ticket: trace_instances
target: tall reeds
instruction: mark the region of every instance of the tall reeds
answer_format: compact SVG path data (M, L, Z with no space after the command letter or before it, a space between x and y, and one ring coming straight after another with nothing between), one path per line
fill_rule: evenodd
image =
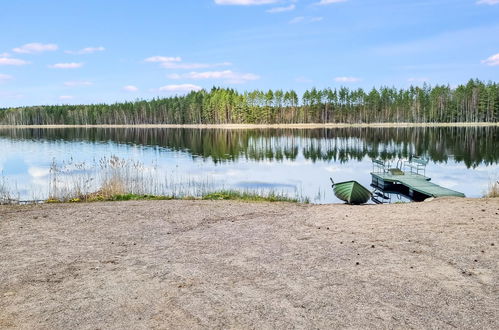
M254 189L234 190L228 189L223 184L215 182L208 177L196 177L178 174L174 172L166 172L153 163L146 166L139 161L123 159L116 156L102 158L89 164L84 162L78 163L71 160L57 163L54 159L50 168L48 202L87 201L136 199L141 196L147 199L154 199L158 197L169 198L195 198L218 199L232 199L282 201L286 200L308 202L308 200L296 192L293 196L285 193L270 190Z

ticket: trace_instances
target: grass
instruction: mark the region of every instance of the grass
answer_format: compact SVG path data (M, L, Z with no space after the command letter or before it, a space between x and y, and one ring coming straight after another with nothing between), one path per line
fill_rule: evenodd
M54 160L50 169L49 192L47 203L70 202L122 201L133 200L169 200L173 199L204 200L233 200L259 202L280 202L309 203L308 198L304 198L296 193L293 198L283 192L263 190L247 190L243 191L229 190L211 183L209 180L180 177L172 175L168 177L154 166L145 166L139 162L125 160L114 156L104 158L92 164L76 163L70 161L57 164Z
M188 196L162 196L143 194L133 194L133 193L109 195L110 196L100 195L96 195L79 198L74 198L67 200L60 200L52 198L46 200L45 203L62 203L66 202L73 203L88 202L111 201L152 200L229 200L253 202L273 202L308 203L308 200L301 201L295 198L291 198L286 196L273 193L266 195L260 195L256 193L224 190L225 191L214 192L206 194L200 197Z
M278 194L271 192L265 195L261 195L254 192L245 192L226 190L222 191L210 193L203 196L202 197L203 200L235 200L257 202L290 202L297 203L301 202L308 203L308 200L300 200L296 198L292 198L287 196Z
M487 192L485 195L485 197L492 198L498 198L499 196L499 181L492 181L489 183L489 187Z

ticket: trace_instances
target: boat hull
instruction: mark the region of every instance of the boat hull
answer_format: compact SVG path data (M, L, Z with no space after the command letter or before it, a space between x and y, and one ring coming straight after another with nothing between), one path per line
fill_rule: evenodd
M347 182L342 182L334 184L333 190L337 198L346 202L350 204L363 204L367 202L372 196L370 191L359 183L355 181L345 181Z

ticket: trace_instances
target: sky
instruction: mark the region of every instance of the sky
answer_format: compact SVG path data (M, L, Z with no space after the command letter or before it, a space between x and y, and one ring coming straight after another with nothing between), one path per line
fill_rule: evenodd
M400 88L426 83L456 85L466 83L470 78L499 81L499 0L167 0L65 0L0 0L0 107L58 104L110 103L184 94L192 90L209 89L213 86L230 87L241 91L259 89L293 89L300 93L309 88L343 87L368 89L381 86L393 86Z

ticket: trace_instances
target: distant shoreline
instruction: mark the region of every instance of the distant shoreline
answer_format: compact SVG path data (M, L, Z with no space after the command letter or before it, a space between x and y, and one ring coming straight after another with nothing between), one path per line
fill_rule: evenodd
M307 129L330 128L393 128L416 127L488 127L499 126L499 122L492 123L486 122L474 122L470 123L462 122L456 123L367 123L359 124L337 123L319 124L321 123L301 124L149 124L127 125L111 125L107 124L97 125L0 125L0 129L30 129L37 128L50 129L73 128L176 128L199 129Z

